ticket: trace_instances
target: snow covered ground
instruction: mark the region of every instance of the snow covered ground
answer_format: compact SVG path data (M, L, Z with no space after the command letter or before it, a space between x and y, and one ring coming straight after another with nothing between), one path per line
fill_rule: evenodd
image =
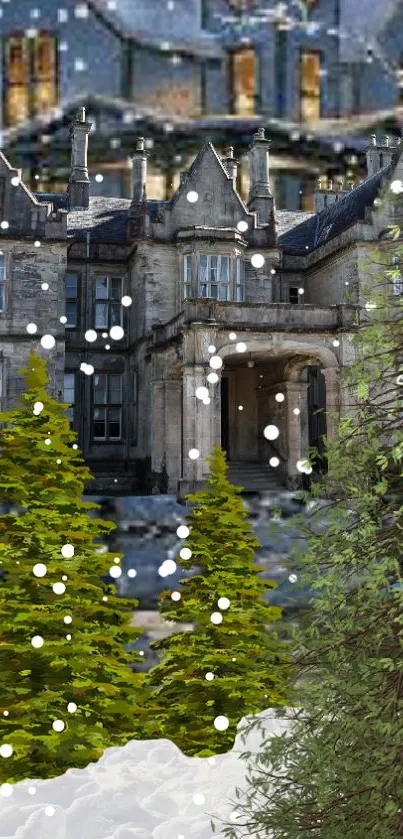
M188 758L168 740L132 741L123 748L109 748L97 763L82 769L70 769L60 778L21 782L12 786L12 795L0 795L0 839L223 839L219 819L230 821L236 805L235 788L246 789L247 762L241 760L240 754L245 751L258 752L264 734L254 730L243 744L239 733L232 751L214 758ZM265 732L279 734L291 726L291 721L276 719L275 711L271 710L258 715L264 720ZM210 823L210 816L215 820L217 833L213 834Z

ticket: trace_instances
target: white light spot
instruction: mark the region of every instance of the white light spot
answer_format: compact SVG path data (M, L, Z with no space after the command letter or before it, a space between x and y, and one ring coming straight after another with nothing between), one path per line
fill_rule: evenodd
M301 295L305 294L304 293L304 289L301 287L299 288L298 289L298 293Z
M20 182L20 180L18 176L15 176L11 178L11 185L14 186L18 186Z
M242 405L238 405L238 410L241 411L243 410L243 406Z
M37 249L38 248L41 246L41 242L38 240L37 239L34 243L34 245Z
M188 560L192 557L192 552L189 548L185 547L184 547L180 550L179 555L182 560Z
M209 393L207 388L203 386L199 386L196 390L195 394L197 399L202 400L208 397Z
M30 786L29 788L28 786L28 792L31 796L32 795L36 794L36 788L34 786Z
M114 565L116 566L112 566L109 570L109 575L113 578L117 579L118 578L122 575L122 569L118 566Z
M185 525L179 525L176 531L176 536L177 534L178 538L183 539L187 538L189 536L190 532L189 528Z
M218 604L217 604L220 609L225 610L229 608L230 606L230 600L226 597L222 597L218 599Z
M61 553L64 558L70 558L75 555L74 554L74 547L71 543L67 543L63 545L61 549Z
M298 578L296 574L290 574L288 578L291 583L293 583L297 582Z
M216 370L221 368L223 364L221 357L215 355L210 358L209 364L211 368Z
M332 343L334 347L335 346L336 347L340 345L340 343L338 339L334 339Z
M205 803L205 797L202 793L198 793L193 796L193 802L197 805L201 805Z
M236 340L237 336L235 332L230 332L228 338L232 341Z
M260 268L264 266L265 260L264 256L260 254L254 254L251 258L251 262L252 266L259 269Z
M76 450L78 449L78 444L73 444L72 448Z
M391 191L395 194L399 194L403 192L403 184L401 180L396 180L391 183L390 187Z
M213 673L211 672L207 672L205 675L205 679L208 681L212 681L215 677Z
M47 566L42 563L38 563L33 566L33 573L35 577L41 578L45 576L47 572Z
M296 467L298 471L307 474L311 474L313 470L309 463L309 459L301 459L297 461Z
M65 727L65 723L61 720L55 720L52 724L52 729L53 727L54 731L59 732L63 731Z
M64 623L67 624L71 624L72 622L72 617L70 615L66 615L63 619Z
M128 307L132 305L132 299L130 296L126 295L124 296L123 296L121 300L121 304L125 307Z
M181 598L181 593L177 591L173 591L171 594L171 598L173 601L178 602Z
M270 458L269 463L272 467L278 467L280 462L280 461L276 456Z
M4 229L8 229L9 225L10 224L6 221L2 221L0 225L1 228Z
M52 587L54 593L58 595L62 595L66 591L66 587L64 583L58 582L60 583L55 583Z
M45 807L45 815L50 817L54 815L55 813L55 808L51 805L49 805Z
M203 402L203 404L207 406L208 405L212 402L211 401L210 397L206 397L202 400Z
M69 702L67 706L67 709L69 713L74 713L76 710L77 712L77 707L76 703L72 702Z
M97 339L97 332L94 330L90 329L85 332L85 336L84 336L86 341L91 343L96 341Z
M298 407L293 409L293 413L296 415L299 415L300 414L300 410Z
M129 578L133 578L137 576L137 572L135 569L131 568L132 569L128 569L127 574L127 575Z
M108 337L108 333L107 332L103 332L102 334L102 338L104 338L104 339Z
M55 338L51 335L45 335L41 338L40 342L43 348L46 349L52 349L55 345Z
M238 342L236 345L236 350L237 352L242 353L246 352L247 348L246 344L243 342Z
M189 202L190 203L194 203L198 201L198 197L199 197L197 192L193 190L192 190L187 193L187 199Z
M193 448L189 450L188 455L191 460L195 460L199 458L200 454L199 450L195 448Z
M11 757L13 753L13 749L11 745L9 744L4 744L0 746L0 756L4 758L6 758Z
M12 795L13 793L13 787L11 784L7 783L3 783L0 787L0 794L4 797L8 797Z
M208 351L210 354L214 354L216 351L216 347L213 345L209 345L208 350Z
M264 428L263 434L266 439L271 440L276 440L279 435L279 429L274 425L269 425Z
M221 623L223 619L223 618L222 614L218 612L215 612L211 614L210 620L212 623L217 625Z
M245 221L242 220L237 223L237 229L241 232L246 232L247 229L248 231L248 223Z
M45 443L46 445L50 445L51 444L51 440L52 439L49 438L45 439Z
M219 381L219 377L217 374L217 373L212 372L207 375L207 379L210 384L214 384L218 382Z
M37 635L32 637L31 641L31 645L36 649L38 649L42 647L44 643L44 640L42 636Z
M26 328L26 331L30 334L35 334L37 331L37 325L33 323L29 323Z
M285 398L284 394L280 392L275 395L276 402L283 402Z
M124 331L122 327L117 325L115 326L114 326L110 329L109 334L112 340L121 340L124 336Z
M35 415L39 415L43 409L44 408L44 404L40 401L38 401L34 403L34 407L33 412Z
M272 268L271 270L270 268L270 273L271 275L275 275L276 273L276 269Z
M45 282L41 284L41 289L45 291L47 291L49 288L49 284Z
M214 723L214 727L219 731L224 731L228 728L229 724L229 721L227 717L223 715L222 715L215 717Z
M4 710L3 713L3 715L7 717L8 715L9 717L9 712L8 710Z
M60 460L62 459L57 459L56 463L57 461L57 465L58 463L60 465L62 461Z
M67 322L67 317L65 316L61 316L60 319L59 319L62 324L66 324Z

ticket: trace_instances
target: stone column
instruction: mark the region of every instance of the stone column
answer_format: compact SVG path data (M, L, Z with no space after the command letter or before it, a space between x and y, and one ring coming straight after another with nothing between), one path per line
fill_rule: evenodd
M327 439L332 440L337 439L340 420L340 409L341 411L339 368L327 368L321 369L325 379L326 391L326 419ZM328 478L332 478L332 470L328 467Z
M164 455L165 437L165 382L162 380L152 380L151 401L151 466L153 472L160 472Z
M302 474L297 469L297 461L308 456L309 452L308 419L308 409L307 398L308 382L286 381L278 389L285 391L286 399L287 447L287 468L286 480L290 489L297 488L297 484L300 483ZM300 414L294 414L294 408L300 408Z
M197 491L201 487L209 473L209 465L204 462L204 458L210 455L213 442L211 438L213 425L210 412L211 404L207 406L200 400L196 399L196 389L201 386L206 386L205 368L200 365L186 366L183 371L183 395L182 410L183 414L182 429L182 440L183 464L180 494ZM195 461L189 458L188 453L191 448L199 449L200 455Z
M165 436L166 468L169 480L169 491L176 491L178 481L181 477L182 469L182 441L181 437L182 433L181 421L182 401L182 381L173 379L165 382Z

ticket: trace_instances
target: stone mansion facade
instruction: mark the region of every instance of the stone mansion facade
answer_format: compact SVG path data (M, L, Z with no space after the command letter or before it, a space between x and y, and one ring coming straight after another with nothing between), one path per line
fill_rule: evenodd
M339 380L340 369L355 358L351 336L360 320L367 316L360 286L365 277L359 259L383 239L388 223L399 216L395 204L377 210L373 203L387 182L403 176L401 149L373 136L367 150L368 178L356 188L334 190L329 183L315 192L316 212L277 211L270 188L269 143L262 128L255 133L248 153L250 188L246 204L235 189L237 162L230 147L222 159L207 140L170 200L149 200L146 195L147 157L144 140L139 138L132 159L132 194L130 199L92 198L87 165L87 143L91 127L82 108L71 128L72 148L70 181L66 194L33 193L22 183L20 174L0 152L0 351L1 395L3 409L14 402L22 386L18 370L34 345L48 358L52 393L70 404L69 414L95 481L87 488L92 494L184 493L200 488L208 473L207 458L215 441L227 451L230 470L263 469L269 485L272 477L291 488L299 485L298 462L313 444L320 449L322 434L333 434L339 414L348 410ZM280 429L276 441L267 440L262 431L272 423ZM45 333L55 336L55 347L42 350L39 340ZM30 323L37 326L35 334L26 329ZM328 415L314 413L321 406ZM188 456L196 448L200 457Z

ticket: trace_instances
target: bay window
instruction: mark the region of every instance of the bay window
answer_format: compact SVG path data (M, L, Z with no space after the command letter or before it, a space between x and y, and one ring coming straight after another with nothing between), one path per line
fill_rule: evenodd
M207 255L200 255L199 262L199 296L203 298L210 298L225 301L229 300L229 256Z

